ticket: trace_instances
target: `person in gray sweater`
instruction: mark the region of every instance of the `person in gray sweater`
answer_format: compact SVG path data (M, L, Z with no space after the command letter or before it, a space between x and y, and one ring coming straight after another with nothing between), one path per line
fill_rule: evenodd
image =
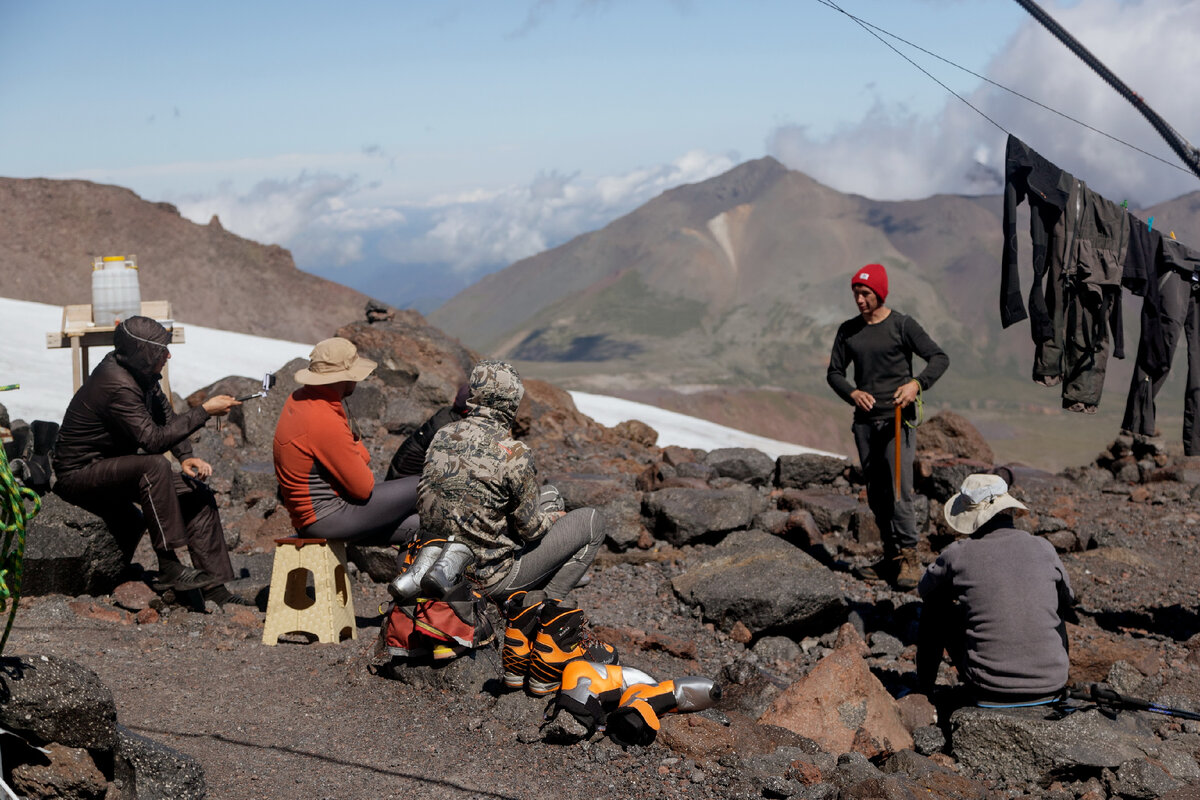
M948 651L961 681L977 705L1013 705L1042 703L1058 695L1066 685L1070 663L1064 616L1074 599L1066 570L1050 542L1013 527L1013 516L1028 509L1008 493L1008 485L999 475L977 474L966 477L960 491L945 503L943 515L952 529L969 537L952 542L925 571L917 588L923 603L917 657L918 689L927 694L933 690L943 651Z

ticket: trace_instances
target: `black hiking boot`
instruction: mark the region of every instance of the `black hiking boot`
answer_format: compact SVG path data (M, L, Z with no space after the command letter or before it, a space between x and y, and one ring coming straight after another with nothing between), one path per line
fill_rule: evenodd
M254 601L230 591L224 584L219 584L203 591L203 597L206 602L210 601L215 603L222 608L229 606L236 606L257 607Z
M215 586L219 583L218 579L205 571L192 567L187 567L177 561L164 561L160 563L158 576L153 581L153 588L160 592L170 589L176 592L183 592Z

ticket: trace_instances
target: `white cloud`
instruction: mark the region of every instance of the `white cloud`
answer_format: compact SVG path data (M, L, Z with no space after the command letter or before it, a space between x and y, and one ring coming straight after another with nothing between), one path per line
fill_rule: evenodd
M468 280L602 226L673 186L704 180L731 169L737 161L732 155L691 151L669 164L637 169L622 175L589 178L577 173L542 172L528 183L501 188L477 188L392 206L379 203L379 186L370 193L370 202L356 179L332 174L303 174L292 180L264 180L243 194L226 184L210 195L188 197L175 201L184 217L205 224L216 213L226 229L256 241L281 244L291 249L300 267L326 275L331 267L353 267L369 257L382 264L440 266Z
M1016 33L986 71L990 79L1170 161L1170 167L997 88L987 85L967 97L971 103L1051 160L1110 197L1148 204L1200 189L1200 181L1183 167L1149 123L1128 103L1032 18ZM1003 172L1005 134L957 99L949 96L944 111L934 119L921 119L907 113L903 107L877 105L860 123L821 140L796 126L780 127L769 136L768 149L786 164L838 189L881 199L917 198L940 192L969 193L993 192L1001 188L987 176ZM1200 141L1200 107L1191 102L1196 74L1200 74L1200 50L1194 46L1194 32L1200 28L1200 3L1195 0L1093 0L1068 9L1045 5L1051 15L1185 137ZM953 69L917 54L908 53L937 75ZM927 79L897 57L897 69L911 69L915 79Z

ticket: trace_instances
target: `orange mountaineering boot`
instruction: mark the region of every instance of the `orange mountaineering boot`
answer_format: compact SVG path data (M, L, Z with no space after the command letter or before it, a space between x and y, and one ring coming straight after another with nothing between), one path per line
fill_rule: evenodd
M530 593L523 590L511 593L505 600L502 607L507 622L502 653L503 681L505 688L518 689L523 687L529 669L534 637L539 621L539 613L542 607L541 592Z
M527 689L536 696L551 694L559 689L565 664L580 659L603 665L619 663L615 648L595 638L582 611L576 607L553 600L545 600L539 614L539 628L533 643L533 650L529 665Z

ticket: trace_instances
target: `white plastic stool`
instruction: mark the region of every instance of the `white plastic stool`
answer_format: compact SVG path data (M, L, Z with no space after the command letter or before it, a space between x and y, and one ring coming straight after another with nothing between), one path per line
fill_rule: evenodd
M320 642L336 643L347 637L357 639L357 632L353 599L349 590L344 542L315 538L283 538L274 540L276 545L268 605L263 633L263 644L275 646L281 634L297 632L314 634ZM307 576L310 571L313 577L314 597L310 598L307 591Z

